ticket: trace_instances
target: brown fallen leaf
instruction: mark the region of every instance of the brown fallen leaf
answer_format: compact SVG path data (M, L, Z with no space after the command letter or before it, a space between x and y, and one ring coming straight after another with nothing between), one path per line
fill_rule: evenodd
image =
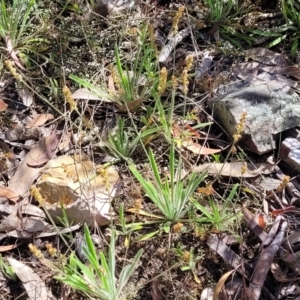
M58 150L61 151L65 149L71 145L71 138L72 134L69 130L69 132L65 133L62 137L60 141L60 143L58 147Z
M219 299L219 295L226 281L232 273L236 271L237 270L232 270L228 272L223 275L218 282L216 286L214 291L213 300L217 300Z
M250 278L253 270L251 266L241 257L237 254L235 252L216 236L211 234L207 240L207 244L211 249L215 251L229 264L239 273L247 278ZM243 264L243 268L240 268L241 264Z
M40 141L39 142L36 147L31 150L28 154L33 150L36 149L35 154L34 152L35 156L31 155L31 160L27 162L28 166L33 167L38 167L44 164L54 157L54 155L57 150L60 140L60 136L53 132L53 133L44 138Z
M18 247L21 243L17 243L19 244L6 245L0 246L0 252L5 252L9 251Z
M0 100L0 112L2 112L6 110L8 106L1 98Z
M282 270L278 263L274 262L273 262L271 266L271 271L275 279L279 282L287 282L298 281L300 278L300 277L287 277L283 271Z
M296 211L296 207L294 206L290 206L282 209L277 209L270 212L270 215L273 217L275 217L282 214L290 212L294 212Z
M277 53L271 50L261 47L256 47L245 51L245 55L249 56L256 61L260 62L265 65L285 67L293 65L293 63L282 54Z
M11 201L15 203L20 199L20 196L19 195L15 193L11 190L5 187L1 187L0 185L0 197L4 197Z
M183 144L182 145L189 150L195 154L200 155L206 155L218 153L222 151L221 149L213 149L205 147L197 143L195 143L191 141L185 141L181 143Z
M259 237L261 241L265 240L267 236L267 234L259 225L256 221L254 215L245 207L243 207L243 211L244 219L249 228Z
M193 141L196 139L200 139L201 137L200 133L188 124L182 125L174 124L172 130L172 134L176 139L176 143L179 148L184 147L195 154L200 155L207 155L221 152L221 149L213 149L205 147Z
M108 89L111 93L115 94L113 93L116 93L116 87L115 89L114 79L112 75L109 75L108 78Z
M158 280L153 280L151 283L151 294L152 300L163 300L167 299L165 297L161 291L158 285Z
M47 300L49 294L50 297L50 293L47 290L46 286L44 282L31 268L19 261L12 258L13 257L8 257L7 259L12 268L22 283L27 293L28 297L28 299L33 300L39 299L40 300Z
M36 115L34 119L27 125L27 128L31 128L41 126L45 124L48 120L50 120L54 119L54 115L46 113L47 114L40 114Z
M51 159L56 151L59 139L55 133L52 134L40 140L34 148L30 150L20 164L17 170L11 179L7 188L22 196L28 191L34 180L38 177L39 173L42 168L36 166L39 166Z
M246 178L255 177L262 174L266 175L272 173L275 167L276 166L267 163L255 164L240 162L233 162L231 163L208 163L198 166L193 166L191 171L201 173L206 171L210 174L216 175L218 174L223 176L238 177L242 177ZM246 171L245 169L246 166Z

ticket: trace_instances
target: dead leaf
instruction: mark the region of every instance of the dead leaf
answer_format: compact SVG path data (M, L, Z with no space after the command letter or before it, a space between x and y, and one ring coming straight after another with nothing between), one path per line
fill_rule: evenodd
M207 195L208 196L212 195L215 192L213 188L211 183L210 183L205 186L207 187L201 187L197 189L198 194L199 193L203 193Z
M72 94L72 99L91 100L98 101L111 102L110 100L106 99L105 94L104 92L99 90L100 91L94 90L96 91L90 91L90 90L86 88L82 88L77 90ZM101 94L103 94L103 97L100 97Z
M213 295L214 291L213 287L208 287L204 289L203 290L201 294L200 299L201 300L211 300L213 299Z
M300 71L298 67L294 66L283 67L275 66L266 66L260 69L270 73L275 74L282 74L291 76L297 79L300 79Z
M216 286L214 291L213 300L217 300L219 299L219 295L226 281L232 273L236 271L237 270L232 270L228 272L223 275L218 282Z
M26 203L22 204L19 210L20 213L23 214L37 217L45 219L46 217L46 216L43 210L37 206L30 203Z
M36 167L40 166L52 159L58 147L60 140L60 136L53 132L53 133L46 137L41 140L34 149L32 149L29 153L33 150L36 149L35 154L34 152L35 156L31 155L32 160L27 162L28 166L35 167Z
M17 213L12 213L6 217L1 221L0 226L0 232L9 232L16 229L21 223L21 222L20 218L15 214Z
M1 187L0 185L0 197L4 197L11 201L15 203L20 199L20 196L19 195L15 193L11 190L5 187Z
M198 166L192 167L192 171L201 173L206 171L210 174L216 175L218 174L222 176L238 177L242 177L247 178L254 177L262 174L266 175L272 173L276 165L267 164L267 163L256 164L240 162L233 162L231 163L208 163ZM244 169L246 165L246 172Z
M298 281L300 278L300 277L296 277L292 278L293 277L287 277L280 267L278 263L273 262L271 266L271 271L273 275L276 280L276 281L281 282L287 282Z
M153 280L151 283L151 294L152 300L164 300L166 299L159 287L158 284L158 280Z
M47 161L52 158L57 148L59 140L56 134L52 132L52 134L40 140L34 148L30 150L20 164L17 170L11 179L7 188L22 196L28 191L32 184L34 180L38 177L39 173L42 168L34 166L39 166Z
M25 106L27 107L31 106L31 105L33 102L33 95L31 91L26 87L21 88L23 89L17 90L18 92L18 94L22 101Z
M109 75L108 78L108 90L113 93L116 93L115 85L114 84L114 80L112 75Z
M59 146L58 147L59 152L60 151L65 150L66 148L70 146L71 142L71 138L72 134L70 131L66 133L62 136Z
M0 246L0 252L5 252L9 251L18 247L21 243L16 244L8 245Z
M245 293L249 299L258 300L260 297L265 280L273 262L273 260L282 242L288 225L286 220L281 216L277 216L277 217L270 230L266 238L263 242L260 247L261 253L255 266L252 275L249 287L245 288Z
M273 217L275 217L282 214L290 212L294 212L296 211L296 207L294 206L288 206L290 207L286 207L282 209L277 209L270 212L270 215Z
M46 258L39 258L39 261L46 267L53 271L58 269L52 261Z
M245 54L255 60L261 63L265 66L267 65L271 66L275 66L277 65L281 67L285 67L293 65L292 64L292 62L283 55L262 47L256 47L245 51Z
M28 299L33 300L39 299L40 300L47 300L47 298L49 294L48 292L45 284L40 278L31 268L19 261L12 258L13 257L8 257L7 259L16 274L22 283L27 293L28 297Z
M222 151L221 149L213 149L205 147L197 143L195 143L191 141L184 141L183 143L182 141L182 146L183 146L195 154L200 155L206 155L218 153Z
M13 60L16 65L21 69L24 71L26 70L22 65L16 53L13 48L11 38L8 36L6 36L5 41L6 39L6 44L7 50L9 54Z
M41 126L45 124L48 120L50 120L54 119L54 115L46 113L47 114L40 114L36 115L32 121L27 125L27 128L29 128Z
M24 230L30 233L34 233L43 231L46 226L49 224L38 219L28 218L25 217L24 219L23 217L20 225L19 228L16 229L20 231Z
M199 132L189 125L187 124L182 125L175 124L172 128L172 134L174 137L182 139L184 141L188 141L192 138L194 138L198 139L201 137Z
M45 222L42 223L46 224L42 233L38 233L38 234L25 231L11 230L13 231L7 232L7 236L17 238L33 238L31 237L37 238L41 238L59 235L69 233L77 230L81 227L81 223L67 228L63 227L54 226Z
M200 155L207 155L217 153L222 151L219 149L213 149L205 147L195 142L194 143L194 139L200 139L200 133L192 127L190 125L186 124L184 126L176 124L175 124L172 129L172 134L175 138L176 143L179 148L182 146L189 150L195 154Z
M213 250L217 252L220 256L238 272L246 278L250 278L252 273L252 269L251 265L247 263L244 259L237 254L235 252L216 236L211 234L208 239L207 241L207 245ZM243 262L243 268L239 268Z
M139 107L140 107L140 105L144 100L143 98L139 98L139 99L132 101L128 102L125 104L116 103L117 108L118 106L118 111L121 112L133 111Z
M262 229L266 229L265 228L267 224L267 218L265 214L260 212L258 213L254 216L255 223L256 222Z
M0 112L2 112L6 110L8 106L1 98L0 100Z

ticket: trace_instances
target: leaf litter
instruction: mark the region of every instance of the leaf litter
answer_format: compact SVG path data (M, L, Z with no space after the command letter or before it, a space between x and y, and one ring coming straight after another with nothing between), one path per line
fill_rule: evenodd
M297 290L296 281L299 274L299 262L294 258L298 251L299 236L296 229L293 233L286 227L287 221L295 223L292 216L299 212L297 202L289 192L297 190L292 181L278 191L282 179L273 182L272 188L267 183L263 186L254 180L274 177L274 173L279 173L276 165L259 162L251 163L238 161L218 162L219 157L223 159L230 150L225 147L218 149L210 148L210 132L205 136L198 130L184 126L175 125L172 133L179 150L188 162L184 167L189 171L201 173L207 171L210 176L209 181L219 177L218 185L214 182L210 189L206 187L199 187L198 192L202 198L215 196L225 187L240 180L247 182L248 192L243 194L252 210L257 203L267 206L264 213L259 212L253 215L247 209L243 209L245 226L252 229L256 238L260 240L260 246L254 249L258 263L243 254L251 248L246 238L244 242L231 234L233 228L225 228L223 232L214 232L208 228L206 239L208 246L221 256L232 269L218 278L213 274L210 278L206 279L196 271L180 273L170 269L170 278L161 277L151 281L157 271L170 268L169 262L174 260L170 247L177 238L179 246L188 250L205 248L205 243L201 241L201 234L188 234L197 228L185 228L186 239L169 226L156 227L155 222L149 226L156 212L145 196L143 202L149 212L153 210L153 214L136 214L134 209L126 209L132 212L131 222L137 221L145 234L138 244L134 239L129 240L127 236L123 245L121 235L118 243L117 256L124 254L124 245L129 248L133 245L133 252L144 245L149 251L142 262L150 261L151 267L144 263L141 278L135 278L135 283L151 282L150 287L141 289L149 299L185 299L183 295L190 293L187 297L199 297L209 280L219 281L215 291L215 299L232 299L232 293L245 295L250 299L257 299L263 295L264 299L273 299L268 282L281 282L292 290ZM4 177L0 190L2 219L0 226L3 235L2 240L8 237L24 241L69 233L78 230L82 221L87 221L102 226L116 220L115 215L112 211L112 199L120 195L121 180L127 179L125 174L120 175L117 168L104 166L93 161L97 156L91 157L96 149L78 139L82 147L79 152L72 149L74 136L67 127L69 139L63 140L66 133L57 128L75 125L80 127L70 119L68 125L53 121L55 126L46 125L48 121L60 116L51 113L37 112L34 106L36 100L30 90L24 87L17 92L19 99L35 117L29 122L19 122L1 133L1 139L8 148L2 151L14 161L20 160L19 164L12 164L3 170ZM298 92L299 67L282 55L259 46L245 51L245 56L253 61L233 64L232 75L237 80L244 80L254 85L263 82L267 82L277 88ZM214 80L224 61L210 49L200 54L208 61L202 60L197 75L209 97L213 97L224 82ZM8 257L9 261L25 288L29 299L34 299L38 293L41 298L51 294L43 282L27 265ZM166 64L170 62L171 53L182 50L182 41L188 38L196 27L185 24L177 34L170 34L168 27L162 28L170 38L160 52L160 61ZM94 111L86 109L91 100L110 104L110 100L87 88L83 89L74 89L73 97L80 100L84 113ZM68 219L78 224L63 227L49 223L43 210L50 212L52 206L57 217L62 218L61 203L65 204ZM132 203L143 196L137 186L133 189L124 188L129 207L133 207ZM11 42L7 38L6 42L11 57L20 69L25 70L17 52L10 46ZM129 108L136 111L146 99L137 99ZM11 251L19 244L12 245L0 245L0 251ZM289 294L282 289L276 292L279 300ZM9 107L4 96L2 110L5 114ZM109 89L115 89L116 82L108 78ZM242 251L233 251L230 245L238 245ZM119 106L118 113L128 112L124 106ZM163 149L157 146L158 156L163 156ZM216 27L215 37L220 32L222 23ZM168 234L169 244L159 234ZM211 253L206 252L207 262L213 258ZM32 188L36 188L34 197L28 193ZM77 201L78 207L68 210L68 205L73 206ZM91 201L86 207L81 206L86 200ZM106 107L105 118L111 113ZM224 266L219 258L218 265ZM206 264L207 274L211 271ZM270 278L271 271L275 278ZM284 268L282 262L289 266ZM271 194L264 192L273 190ZM205 265L205 259L200 263ZM140 295L137 299L145 298ZM192 92L198 93L196 88ZM114 204L118 205L118 198Z

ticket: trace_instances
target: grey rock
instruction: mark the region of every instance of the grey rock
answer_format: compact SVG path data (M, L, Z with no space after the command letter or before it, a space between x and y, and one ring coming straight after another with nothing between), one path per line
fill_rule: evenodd
M280 147L280 158L284 161L291 167L299 172L300 172L300 143L297 139L293 138L286 138L282 143Z
M215 118L224 126L224 130L228 133L231 138L236 131L235 127L242 115L243 111L247 111L246 123L244 129L243 135L240 142L246 148L258 154L262 154L275 149L275 144L277 139L282 131L298 126L300 123L300 97L295 94L291 95L286 93L279 89L277 89L266 83L263 84L246 86L219 97L215 100L209 102L209 105L213 112Z
M97 0L95 3L93 10L96 13L104 17L108 17L108 14L112 14L120 12L124 10L133 8L134 7L139 4L140 0Z

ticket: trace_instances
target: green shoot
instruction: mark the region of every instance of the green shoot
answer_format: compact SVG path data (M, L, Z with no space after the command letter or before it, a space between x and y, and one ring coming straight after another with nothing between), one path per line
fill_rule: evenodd
M182 162L180 158L176 169L174 144L172 142L170 153L170 180L167 178L162 178L159 172L158 166L155 161L154 154L151 149L149 153L149 159L151 167L153 171L153 183L143 177L133 165L129 166L130 170L140 183L145 192L152 202L156 205L167 220L174 222L182 218L186 213L188 211L191 204L189 200L190 197L200 183L206 176L205 172L199 176L196 173L192 174L187 182L183 182L181 179L181 173L183 169Z
M219 231L228 229L228 226L238 218L238 215L234 214L235 215L229 215L228 211L230 207L229 207L232 203L232 201L237 191L239 185L237 184L233 186L233 187L230 193L223 204L221 209L211 198L209 201L209 206L208 208L202 205L194 199L192 201L193 205L203 214L200 218L197 218L197 222L208 223L212 225L214 229L219 230Z
M107 259L103 252L97 253L94 245L87 225L84 226L85 245L83 250L85 254L88 263L84 264L73 254L70 256L69 263L63 267L60 275L55 278L63 282L88 297L95 297L104 300L118 300L125 296L125 288L142 255L142 250L139 250L135 257L133 258L132 263L124 266L121 271L118 280L116 278L115 237L115 233L113 230Z

